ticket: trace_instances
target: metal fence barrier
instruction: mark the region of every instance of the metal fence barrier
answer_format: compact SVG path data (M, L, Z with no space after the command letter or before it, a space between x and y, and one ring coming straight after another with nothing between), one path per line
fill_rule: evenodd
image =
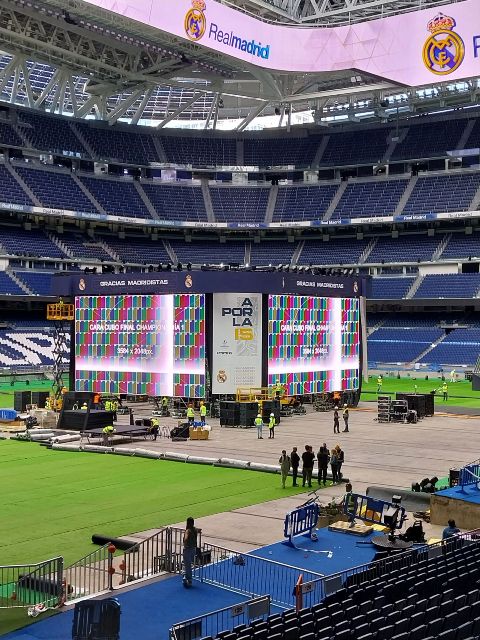
M300 574L303 574L303 580L308 582L321 578L322 574L309 571L250 554L244 554L206 543L202 545L197 565L193 573L194 579L245 595L256 596L261 596L266 593L270 594L272 604L285 608L293 607L295 603L294 589Z
M242 624L248 625L252 621L256 619L266 619L270 612L270 598L268 595L257 598L253 598L247 601L221 609L177 623L169 631L170 640L192 640L207 636L215 637L219 633L223 631L230 631L236 626Z
M65 569L64 573L65 589L65 597L66 601L70 601L89 596L93 596L105 592L114 587L113 580L114 575L111 571L113 560L113 554L108 550L110 545L106 545L85 556Z
M480 483L480 460L476 460L460 469L459 475L459 479L458 483L461 492L464 492L464 486L477 485Z
M48 607L56 606L61 599L63 591L63 558L59 557L39 563L26 565L14 565L0 566L0 609L32 606L42 604Z

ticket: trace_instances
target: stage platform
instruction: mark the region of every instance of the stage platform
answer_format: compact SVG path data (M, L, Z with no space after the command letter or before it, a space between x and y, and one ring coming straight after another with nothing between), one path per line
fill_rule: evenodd
M431 496L430 509L431 523L447 526L448 519L454 519L458 528L471 530L480 528L480 492L475 485L470 485L462 492L460 487L453 487L437 492Z

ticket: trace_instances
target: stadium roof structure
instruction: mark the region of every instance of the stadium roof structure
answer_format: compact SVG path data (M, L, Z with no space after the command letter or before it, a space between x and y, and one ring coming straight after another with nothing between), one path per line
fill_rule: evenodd
M293 73L269 71L102 8L94 3L81 0L0 0L0 97L1 101L78 117L93 117L114 123L120 119L133 123L146 123L160 126L188 126L188 121L200 121L204 129L218 129L221 123L233 122L232 129L243 132L260 115L278 115L278 126L290 127L294 114L310 113L317 123L326 124L338 118L352 121L396 118L403 112L426 112L476 103L480 90L477 78L431 85L425 88L407 88L368 74L349 71L331 71L327 73ZM372 19L384 15L445 4L442 0L230 0L220 1L268 21L325 24Z

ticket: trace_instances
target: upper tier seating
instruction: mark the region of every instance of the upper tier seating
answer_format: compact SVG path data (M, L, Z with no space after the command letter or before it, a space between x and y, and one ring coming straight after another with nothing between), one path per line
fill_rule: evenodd
M28 255L41 257L66 258L66 254L40 230L36 230L26 231L22 229L14 227L0 227L0 245L4 248L6 253L12 255Z
M236 152L236 143L234 139L220 138L216 138L208 136L196 137L192 137L162 136L161 143L165 151L168 161L177 164L191 164L199 167L208 166L232 166L237 165Z
M67 118L57 117L50 117L29 111L23 111L19 114L18 121L18 125L34 149L60 154L68 154L75 153L85 156L89 155L84 147L71 128L71 120Z
M23 189L18 182L10 173L5 166L0 164L0 200L3 202L30 206L34 205L30 198Z
M113 260L112 256L107 253L104 248L99 245L98 241L92 240L80 235L65 234L57 237L64 246L69 254L74 258L87 258L105 261L111 261Z
M405 297L412 285L415 279L414 277L386 277L382 278L373 278L372 282L371 299L401 299Z
M326 212L339 186L338 184L329 185L325 185L297 187L279 187L273 217L273 222L284 221L321 220Z
M246 187L211 187L210 191L212 204L215 217L218 222L228 222L232 221L257 223L264 222L269 194L269 187L248 188Z
M170 244L176 255L178 260L184 264L189 262L193 264L222 264L237 263L241 265L245 263L245 242L233 242L221 243L209 241L186 243L179 240L171 240Z
M0 330L0 367L13 367L52 366L54 363L54 338L51 332L47 329L22 329L16 330L11 329L5 330ZM68 364L69 360L69 348L70 336L66 334L67 346L62 360L64 364Z
M392 155L392 160L397 160L418 159L432 157L443 157L447 155L447 151L458 149L458 144L467 124L467 119L459 119L449 118L444 121L435 123L423 122L419 120L418 124L400 123L402 129L408 126L408 132L404 140L398 143L395 148Z
M265 241L260 244L254 243L251 244L250 263L253 266L263 265L263 266L271 264L275 266L279 264L289 264L291 263L296 246L292 243L275 241Z
M76 183L70 174L57 171L49 171L21 166L15 166L15 169L28 186L45 207L58 208L69 210L98 213L95 207Z
M108 128L76 122L75 125L93 150L98 159L112 159L124 163L147 164L160 161L153 140L152 133L147 127L132 127L129 131L112 127Z
M434 253L437 249L443 237L436 236L432 237L425 235L411 235L395 238L380 236L366 261L368 263L409 262L424 261L431 260Z
M331 219L362 217L383 216L392 215L397 207L408 183L407 179L389 180L384 180L364 182L350 182L342 196Z
M81 176L81 180L105 210L109 214L146 219L152 218L143 201L138 193L132 180L94 178L85 176Z
M244 164L248 166L258 166L262 167L294 165L301 167L306 167L311 165L314 159L321 140L320 136L311 135L303 137L289 137L278 139L268 139L270 138L258 139L248 138L244 140Z
M161 240L153 241L147 238L143 238L129 237L125 239L119 239L119 237L110 236L102 238L120 259L124 263L150 264L157 265L161 263L169 263L171 260Z
M471 298L476 296L480 287L480 274L436 274L434 275L426 275L423 279L415 294L414 298Z
M457 233L452 235L441 255L441 258L467 258L469 257L476 258L480 257L480 234L476 233L469 235L459 234Z
M391 132L391 128L384 128L376 129L372 129L360 131L346 131L339 133L334 133L330 135L330 139L320 160L320 166L327 166L332 165L343 166L372 162L379 163L383 159L389 143L387 140Z
M159 218L174 221L207 221L207 216L201 187L195 186L158 185L150 182L142 182L142 187L156 211Z
M422 176L418 180L403 210L403 215L437 212L464 211L469 210L473 198L480 185L480 174L454 174L452 175Z
M456 329L450 332L446 338L422 358L421 363L433 363L441 365L474 365L480 355L480 328L467 328L465 329Z
M361 255L366 248L369 240L357 240L353 239L333 239L327 242L323 241L306 241L303 249L298 260L298 264L305 265L322 265L349 264L357 264Z
M12 295L23 296L28 295L23 289L19 287L17 283L11 278L9 274L4 271L0 271L0 291L2 295Z
M2 122L0 122L0 144L3 144L7 146L22 147L24 146L24 143L10 124Z
M20 271L16 271L15 274L18 278L31 289L35 295L47 296L51 295L51 284L52 274L47 272Z

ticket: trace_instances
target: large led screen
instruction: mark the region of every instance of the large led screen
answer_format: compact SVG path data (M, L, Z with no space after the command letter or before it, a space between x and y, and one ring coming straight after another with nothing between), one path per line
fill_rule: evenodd
M147 394L151 396L203 397L205 392L205 307L203 294L176 294L172 295L134 295L78 296L75 302L75 346L76 390L103 393Z
M268 381L269 387L279 382L285 386L288 395L299 395L359 389L360 350L359 335L359 300L352 298L332 298L290 295L270 295L268 314Z

